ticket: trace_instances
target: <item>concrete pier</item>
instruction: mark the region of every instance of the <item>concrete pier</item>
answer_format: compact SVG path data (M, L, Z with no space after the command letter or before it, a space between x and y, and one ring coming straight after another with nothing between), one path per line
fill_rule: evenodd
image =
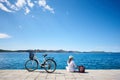
M86 70L86 72L84 73L74 73L68 72L65 70L57 70L53 73L48 73L43 70L37 70L33 72L29 72L25 70L0 70L0 80L120 80L120 70Z

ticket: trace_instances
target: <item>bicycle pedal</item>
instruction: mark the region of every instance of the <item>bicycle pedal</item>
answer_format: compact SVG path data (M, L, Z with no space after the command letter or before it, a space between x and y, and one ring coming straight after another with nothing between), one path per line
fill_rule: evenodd
M44 68L44 64L41 64L41 68Z

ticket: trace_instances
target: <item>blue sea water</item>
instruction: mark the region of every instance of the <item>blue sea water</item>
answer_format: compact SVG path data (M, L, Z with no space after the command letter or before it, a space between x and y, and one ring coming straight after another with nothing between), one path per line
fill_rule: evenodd
M49 57L54 57L55 62L56 60L57 65L57 69L65 69L65 68L67 65L67 63L66 63L69 56L70 55L74 56L75 63L78 65L83 65L87 68L85 69L120 69L120 53L47 53ZM25 62L29 59L29 54L26 52L1 52L0 55L0 69L25 69L24 66ZM36 53L37 58L41 61L42 61L42 54L45 54L43 53Z

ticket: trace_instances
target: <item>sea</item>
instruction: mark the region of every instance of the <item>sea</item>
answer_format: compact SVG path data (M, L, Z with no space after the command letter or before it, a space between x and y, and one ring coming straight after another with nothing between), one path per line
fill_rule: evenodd
M48 54L47 58L48 57L54 57L54 59L57 64L57 69L65 69L67 65L67 61L69 56L72 55L74 58L74 62L75 60L76 65L80 66L81 65L85 66L86 69L120 69L120 53L116 53L106 52L108 53L102 52L91 52L83 53L85 52L81 53L83 52L79 53L74 53L70 52L72 53L35 53L35 55L40 61L41 63L43 60L43 56L41 55L46 54ZM0 52L0 70L5 69L25 69L25 63L28 59L29 61L29 53L27 52ZM40 67L39 68L40 70Z

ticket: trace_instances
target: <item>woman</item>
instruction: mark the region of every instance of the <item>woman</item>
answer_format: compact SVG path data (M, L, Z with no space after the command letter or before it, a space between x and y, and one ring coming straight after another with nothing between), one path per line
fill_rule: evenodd
M77 68L77 67L73 59L73 56L69 56L69 58L67 62L68 67L67 65L66 67L67 71L73 72L77 71L74 69Z

